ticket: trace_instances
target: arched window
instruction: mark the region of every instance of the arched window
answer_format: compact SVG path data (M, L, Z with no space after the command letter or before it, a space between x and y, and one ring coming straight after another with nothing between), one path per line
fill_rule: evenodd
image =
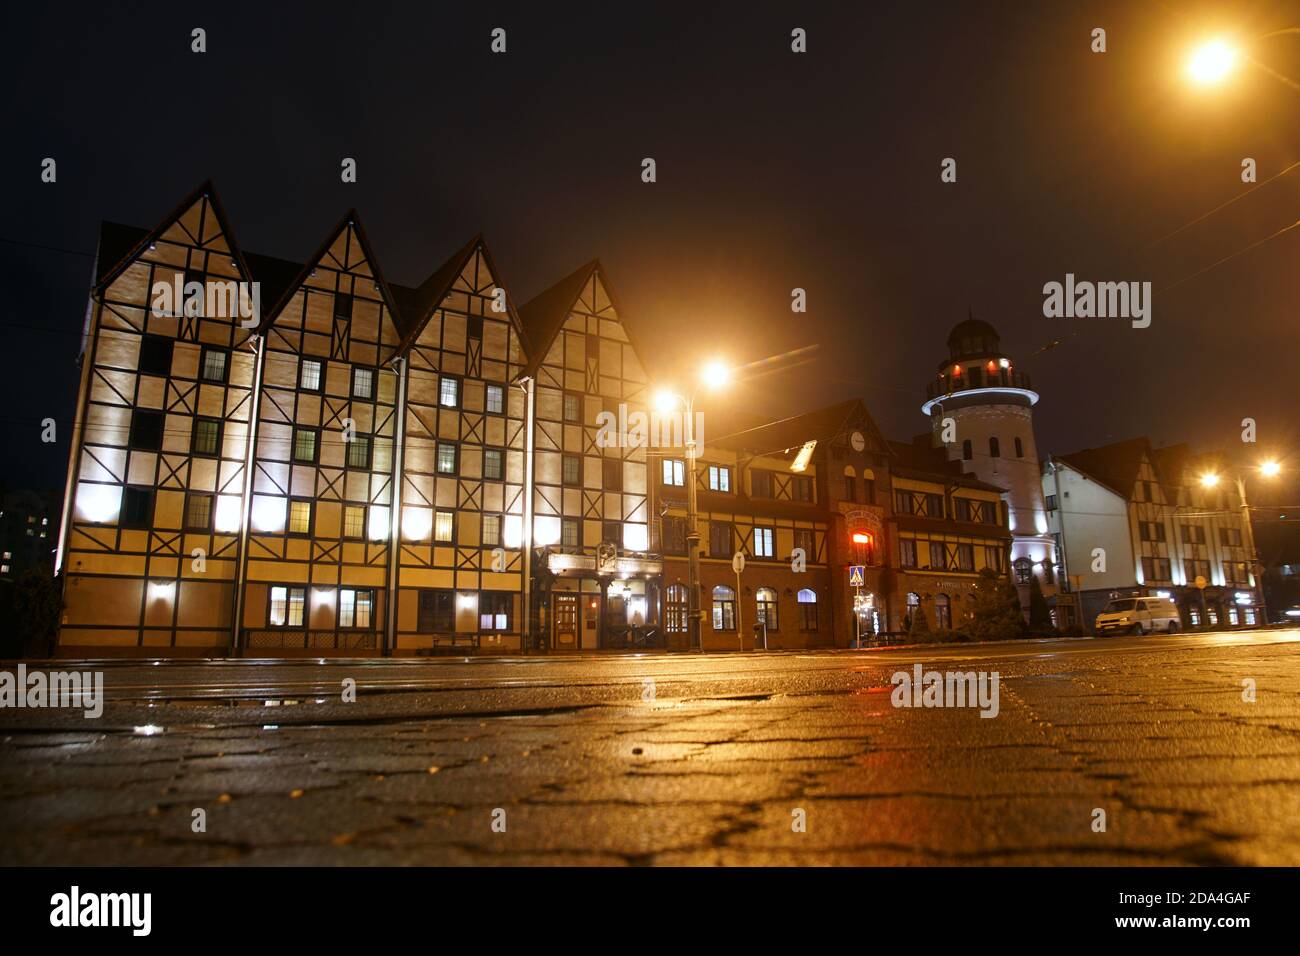
M1000 457L1000 448L999 439L995 436L989 438L989 453L991 457Z
M765 624L768 630L773 631L778 629L778 600L776 591L771 588L761 587L756 591L757 618L759 622Z
M1018 584L1029 584L1032 576L1033 562L1027 557L1021 557L1014 560L1012 564Z
M949 596L945 594L940 594L935 596L935 608L936 624L939 629L951 629L951 600Z
M969 439L965 439L962 444L962 454L963 460L970 461L973 457L973 452L972 441Z
M1016 456L1023 458L1024 454L1023 443L1021 437L1015 437L1014 442Z
M817 597L816 592L810 589L802 589L797 592L797 599L801 612L801 626L804 631L817 630L818 626L817 607Z
M678 583L668 586L665 597L665 625L668 633L685 633L688 629L688 591L685 585Z
M735 592L730 587L719 585L713 589L712 620L714 630L735 630L736 626L735 611Z

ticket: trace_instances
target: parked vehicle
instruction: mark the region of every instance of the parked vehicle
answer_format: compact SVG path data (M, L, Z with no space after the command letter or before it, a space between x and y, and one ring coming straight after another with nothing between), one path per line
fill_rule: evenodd
M1181 618L1175 602L1171 598L1149 597L1135 597L1111 600L1096 619L1095 626L1097 634L1108 634L1120 632L1143 634L1158 632L1173 633L1181 628Z

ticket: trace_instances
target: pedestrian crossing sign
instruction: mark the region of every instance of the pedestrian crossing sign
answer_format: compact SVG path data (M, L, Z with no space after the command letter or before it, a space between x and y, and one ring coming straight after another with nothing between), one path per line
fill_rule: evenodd
M860 587L864 585L864 566L849 566L850 587Z

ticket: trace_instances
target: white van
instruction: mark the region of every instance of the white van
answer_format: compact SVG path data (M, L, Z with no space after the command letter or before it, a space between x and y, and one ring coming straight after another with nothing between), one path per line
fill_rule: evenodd
M1111 600L1096 619L1095 626L1097 634L1108 634L1122 631L1140 634L1159 632L1175 633L1181 627L1181 619L1176 605L1172 598L1148 597L1133 597Z

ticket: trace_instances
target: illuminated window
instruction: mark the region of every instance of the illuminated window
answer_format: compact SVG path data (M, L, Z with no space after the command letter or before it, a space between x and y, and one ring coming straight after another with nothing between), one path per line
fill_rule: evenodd
M219 420L210 418L196 418L194 422L192 444L192 452L197 455L203 455L210 456L219 454L221 424Z
M373 590L367 590L342 589L339 593L339 626L346 628L370 628L372 624L373 596Z
M366 399L374 398L374 370L366 368L355 368L354 373L352 393L354 397Z
M491 480L500 480L503 476L503 452L497 449L485 449L483 453L483 478Z
M580 546L580 534L581 526L579 520L575 518L564 518L562 522L561 542L563 547L575 548Z
M186 530L210 530L211 526L213 495L198 493L189 493L186 498L185 525Z
M304 622L304 612L306 601L306 588L300 587L272 586L270 592L269 625L273 627L302 627Z
M754 557L759 558L770 558L774 556L774 528L755 527L754 532Z
M937 627L942 630L951 629L951 600L949 596L944 594L935 595L935 611Z
M458 379L445 375L440 378L439 389L439 404L444 407L454 408L459 406L460 383Z
M228 362L228 353L224 350L204 347L202 354L201 375L203 380L211 382L226 382Z
M503 388L498 385L486 385L485 405L486 411L491 414L501 414L504 410L504 397Z
M303 358L300 363L299 384L300 388L307 390L318 391L321 387L321 379L322 365L320 361Z
M505 631L510 629L510 618L513 603L511 594L503 592L481 592L479 596L480 631Z
M310 500L295 499L291 501L289 507L288 532L292 534L308 534L311 530L312 504Z
M482 518L482 543L486 546L495 547L500 545L501 531L501 516L497 515L483 515Z
M372 438L372 455L371 470L376 471L390 472L392 465L392 442L389 438Z
M688 631L688 591L685 585L679 584L672 584L667 589L665 599L665 622L666 630L670 633L683 634Z
M352 505L346 505L344 509L343 534L348 538L364 538L366 530L366 510L364 506Z
M685 461L678 459L663 459L662 466L663 471L662 483L667 486L683 487L685 482Z
M722 492L730 492L730 468L723 466L710 466L708 471L709 487L712 490Z
M763 587L757 590L756 594L757 616L758 622L766 625L769 630L778 630L778 600L776 591L771 588Z
M457 448L455 444L439 442L437 446L437 472L444 474L455 474L457 469Z
M454 525L454 513L449 511L438 511L435 513L434 532L435 540L441 542L449 542L453 541Z
M301 462L315 462L317 449L317 435L315 431L310 429L294 429L293 460Z
M730 587L719 585L714 588L712 594L712 625L714 630L735 630L736 626L735 617L735 593Z

